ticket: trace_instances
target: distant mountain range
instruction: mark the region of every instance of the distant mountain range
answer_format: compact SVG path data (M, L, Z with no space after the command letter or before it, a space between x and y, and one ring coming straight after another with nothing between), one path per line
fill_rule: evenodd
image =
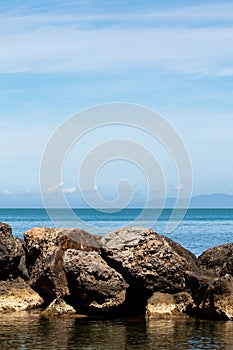
M233 195L224 194L220 193L217 193L213 194L207 194L195 196L192 197L189 207L192 208L233 208ZM175 203L175 198L168 198L166 202L166 207L173 207Z
M189 207L192 208L233 208L233 195L219 193L213 194L207 194L195 196L192 197ZM43 207L40 195L39 194L29 195L6 195L0 194L0 208L39 208ZM69 200L69 202L72 207L85 207L83 204L77 205L77 201L75 197L67 193L67 197ZM176 198L169 198L166 200L165 207L168 208L173 208L176 202ZM144 207L144 203L140 201L141 202L135 203L133 207ZM158 207L158 202L155 201L154 203L150 203L149 207ZM183 206L181 201L180 207L185 207L185 201Z

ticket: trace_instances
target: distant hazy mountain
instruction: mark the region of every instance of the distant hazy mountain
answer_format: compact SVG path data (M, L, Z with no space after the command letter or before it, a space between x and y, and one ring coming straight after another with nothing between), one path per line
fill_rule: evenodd
M24 207L31 208L35 207L39 208L43 206L40 195L37 193L33 194L0 194L0 208L20 208ZM233 208L233 195L224 194L220 193L214 194L193 196L190 203L189 208ZM67 197L71 206L74 207L87 207L82 203L77 204L77 200L72 194L68 194ZM169 198L166 200L165 207L170 208L174 207L176 199L174 198ZM149 207L158 207L162 203L154 201L153 203L149 203ZM145 203L141 202L137 202L131 207L139 207L143 208ZM181 203L180 207L184 207L186 205Z
M233 195L224 194L220 193L217 193L213 194L207 194L195 196L192 197L189 207L192 208L233 208ZM175 198L168 198L166 202L166 207L173 207L175 203Z
M194 208L198 208L196 207L203 208L215 208L213 207L220 208L233 208L233 195L224 194L220 193L214 193L216 194L194 196L193 198L192 198L190 206Z

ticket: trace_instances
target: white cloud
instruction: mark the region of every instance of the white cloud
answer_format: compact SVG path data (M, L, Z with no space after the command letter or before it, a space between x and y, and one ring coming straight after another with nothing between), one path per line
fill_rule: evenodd
M205 20L207 17L213 19L233 17L233 5L228 3L220 5L192 7L166 12L157 12L137 14L124 14L82 15L78 16L57 14L45 15L7 16L1 18L0 45L5 48L0 53L0 73L31 72L35 73L52 72L75 72L112 70L131 67L160 69L170 72L179 72L195 74L225 76L231 75L233 68L227 68L233 59L233 50L229 43L233 42L233 28L229 26L208 26ZM192 25L196 18L202 18L205 25L196 26ZM168 22L173 18L181 22L172 25ZM92 28L96 21L101 22L102 26ZM152 20L152 26L144 27L148 20ZM124 27L121 23L122 19L128 24ZM165 25L161 25L161 20L166 20ZM93 25L82 25L83 21ZM156 18L160 18L158 26ZM108 21L116 23L110 25Z
M71 187L69 188L63 189L63 192L68 194L72 194L76 192L76 188L75 187Z
M59 192L60 192L61 188L63 184L61 181L59 184L54 185L50 187L45 190L44 189L44 193L48 193L53 194Z
M6 190L2 192L2 194L8 196L12 196L13 194L13 193L7 190Z
M176 185L174 189L176 189L174 190L178 192L183 191L184 187L182 183L180 183Z

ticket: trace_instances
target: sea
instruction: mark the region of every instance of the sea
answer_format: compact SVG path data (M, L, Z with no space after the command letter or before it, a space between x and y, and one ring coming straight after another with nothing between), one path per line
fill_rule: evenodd
M61 317L48 319L42 318L38 312L23 312L0 315L0 349L18 349L22 350L37 349L51 349L72 350L76 349L89 350L118 350L175 349L179 350L188 349L196 350L201 349L233 349L233 321L218 321L198 320L194 318L185 317L171 320L156 320L146 321L143 316L111 319L94 319L67 317ZM198 256L207 249L221 244L233 242L233 209L188 209L180 223L180 219L173 223L174 228L171 232L167 230L172 214L172 209L163 209L159 216L153 209L148 209L142 214L143 209L126 209L113 212L109 210L81 209L73 209L72 213L66 209L55 209L47 211L43 209L0 209L0 221L8 223L12 228L14 236L23 238L24 232L34 227L79 227L95 234L104 235L119 228L131 226L151 227L158 233L165 235L174 240ZM177 218L182 217L183 212L177 208Z

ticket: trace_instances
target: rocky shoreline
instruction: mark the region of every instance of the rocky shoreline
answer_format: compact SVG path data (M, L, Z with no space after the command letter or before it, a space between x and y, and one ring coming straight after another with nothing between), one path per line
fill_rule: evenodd
M146 318L171 318L185 315L218 320L233 320L233 243L223 245L209 249L197 258L190 252L174 241L149 229L133 227L125 228L109 233L102 238L79 229L34 228L24 233L24 240L13 237L11 226L0 222L0 312L9 312L38 309L43 317L73 315L77 317L110 317L145 313Z

